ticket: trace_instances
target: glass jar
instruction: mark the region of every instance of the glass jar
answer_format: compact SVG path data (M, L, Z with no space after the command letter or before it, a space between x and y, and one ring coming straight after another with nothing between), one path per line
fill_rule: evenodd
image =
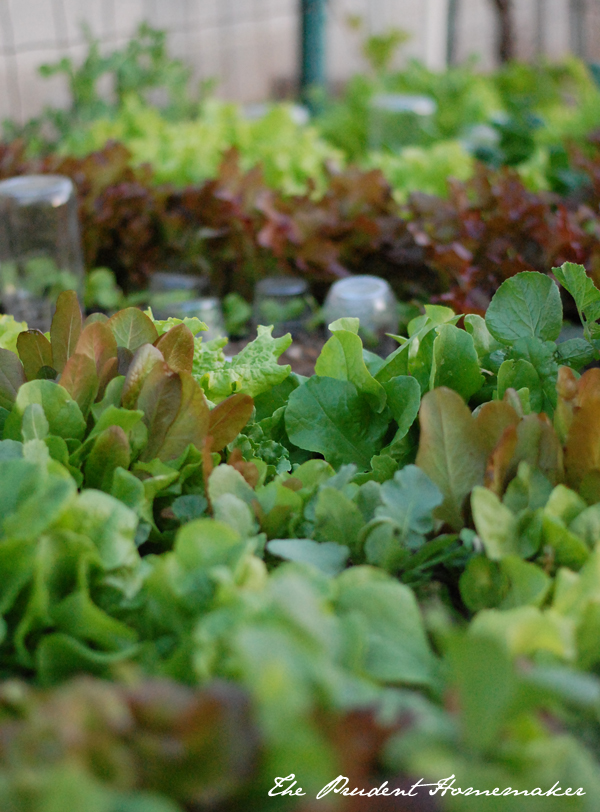
M196 317L207 324L208 331L201 331L198 335L202 337L203 341L208 341L217 338L228 337L225 325L222 307L219 297L203 297L197 299L189 300L180 304L176 317L180 318L191 317Z
M283 277L268 277L261 280L256 284L253 311L253 322L255 327L259 325L274 325L273 336L278 337L290 332L292 336L297 337L307 332L309 327L309 323L314 311L313 300L307 282L303 279L291 276Z
M149 303L156 318L161 320L172 317L183 318L180 312L182 304L202 297L208 286L208 281L206 277L196 275L166 272L156 272L150 277L149 296Z
M57 295L63 290L72 289L81 295L84 271L75 190L70 178L57 175L24 175L0 182L0 300L3 311L27 322L29 327L48 331Z
M419 95L390 93L376 95L370 100L368 118L368 135L369 147L375 150L386 149L395 151L412 144L419 144L435 135L434 118L438 105L431 97Z
M359 332L366 347L371 350L384 353L391 351L397 344L385 334L397 332L399 319L397 300L389 284L383 278L367 275L360 275L346 278L338 281L331 286L324 304L324 313L326 324L343 317L356 317L360 319Z

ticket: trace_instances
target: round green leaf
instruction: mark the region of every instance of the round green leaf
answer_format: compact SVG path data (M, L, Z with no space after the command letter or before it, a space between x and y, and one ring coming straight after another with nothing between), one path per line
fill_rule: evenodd
M556 341L562 327L562 305L558 287L547 275L535 272L522 272L506 280L500 287L491 301L486 314L486 324L493 337L504 344L508 344L519 339L533 336L546 341Z

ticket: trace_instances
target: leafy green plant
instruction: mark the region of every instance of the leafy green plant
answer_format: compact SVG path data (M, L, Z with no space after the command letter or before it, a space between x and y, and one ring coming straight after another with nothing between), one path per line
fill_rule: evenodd
M557 344L563 316L560 288L547 274L517 273L500 286L484 316L460 316L442 305L427 305L385 359L363 350L357 318L334 321L311 378L295 375L277 360L291 341L260 326L256 340L229 361L222 355L223 341L202 342L199 322L159 321L133 308L83 321L74 293L61 293L49 337L32 330L18 332L6 321L9 348L0 348L0 550L1 674L12 681L0 685L0 730L7 741L0 755L0 796L7 809L20 809L23 773L37 778L27 797L30 809L43 812L45 802L97 804L98 809L188 810L218 798L224 808L270 809L274 777L295 774L305 793L314 795L339 774L366 789L414 773L436 782L453 773L457 787L547 792L554 785L581 787L572 809L588 812L588 796L600 790L598 763L599 636L600 372L585 365L598 360L598 292L582 266L567 263L553 273L572 297L586 325L583 338ZM472 810L469 794L444 795L439 787L441 810ZM530 809L530 798L510 797L506 809ZM564 807L550 794L543 802L557 812ZM22 684L33 679L44 688L43 694Z

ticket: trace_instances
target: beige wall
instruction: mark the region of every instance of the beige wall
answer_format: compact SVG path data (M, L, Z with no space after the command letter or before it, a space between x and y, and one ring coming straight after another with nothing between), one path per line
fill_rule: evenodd
M217 77L219 95L248 102L266 99L278 88L291 87L296 77L299 0L0 0L0 118L11 117L21 121L39 112L45 104L65 104L68 100L63 79L40 79L36 67L66 54L79 59L86 52L79 22L86 21L107 50L126 41L142 19L169 31L171 52L192 64L196 78ZM369 31L380 31L391 25L410 30L412 37L403 54L427 59L436 68L440 62L440 50L436 44L443 40L443 16L448 0L329 0L328 71L331 81L340 82L363 67L359 54L358 38L345 23L348 13L362 16ZM534 56L540 36L536 23L536 4L543 2L543 39L545 51L554 59L562 56L569 50L569 0L515 0L518 22L518 51L525 59ZM490 0L461 0L457 52L460 60L477 53L484 68L493 66L494 21ZM600 59L600 0L587 0L588 11L586 25L590 58Z

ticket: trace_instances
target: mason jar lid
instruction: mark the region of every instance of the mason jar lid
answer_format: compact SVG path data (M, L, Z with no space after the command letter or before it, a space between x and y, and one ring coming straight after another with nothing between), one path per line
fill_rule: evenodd
M9 198L19 206L27 206L39 203L46 203L54 207L58 207L67 203L74 194L74 187L72 182L67 176L49 175L24 175L11 178L0 182L0 197Z
M288 297L305 295L308 291L308 283L302 278L291 276L283 276L281 277L268 277L261 280L256 284L255 293L260 296L267 296Z

